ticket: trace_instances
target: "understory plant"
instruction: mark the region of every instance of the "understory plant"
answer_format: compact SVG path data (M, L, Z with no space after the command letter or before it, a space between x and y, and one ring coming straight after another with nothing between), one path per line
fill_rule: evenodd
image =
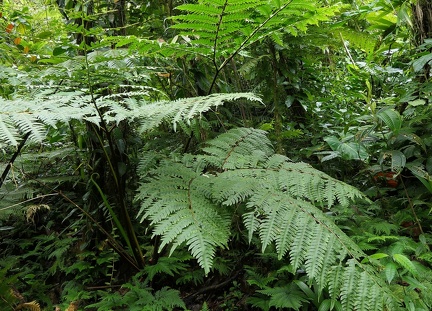
M296 154L296 148L288 145L290 138L313 136L312 144L320 139L307 126L314 116L307 109L322 107L312 101L326 99L318 82L330 82L322 75L315 82L307 81L326 59L331 66L330 50L338 39L329 34L336 28L318 29L341 14L350 16L349 6L308 0L270 1L229 0L204 1L179 3L174 11L173 1L162 2L164 26L143 39L135 28L127 34L125 1L58 1L55 12L46 8L48 30L59 24L59 14L65 21L58 36L51 32L20 32L19 22L31 29L27 11L13 12L0 22L6 27L0 42L13 57L1 58L11 77L0 74L0 80L8 82L0 88L0 143L2 170L0 181L1 245L0 275L7 281L0 288L0 303L12 310L35 299L45 308L97 310L257 309L380 310L426 310L431 307L429 276L430 264L430 236L424 232L404 236L382 216L390 211L374 202L381 193L363 192L303 162L292 161L282 153L289 147L289 154ZM401 125L410 115L391 108L373 111L361 137L376 138L374 146L351 141L356 136L348 129L341 140L333 135L325 139L333 150L319 156L364 161L374 152L382 154L380 163L398 174L408 167L408 151L417 158L423 145ZM314 36L331 39L328 45L317 39L323 52L320 65L314 65L312 54L301 60L291 54L293 47L301 48L311 28ZM360 109L325 117L343 128ZM146 7L141 4L127 12L132 19L150 21ZM293 107L304 109L290 124L284 112ZM408 146L401 144L400 134L411 142ZM254 74L255 65L266 71ZM305 77L297 77L308 66ZM271 130L271 135L254 127ZM407 206L423 205L419 200ZM341 83L335 93L345 88Z

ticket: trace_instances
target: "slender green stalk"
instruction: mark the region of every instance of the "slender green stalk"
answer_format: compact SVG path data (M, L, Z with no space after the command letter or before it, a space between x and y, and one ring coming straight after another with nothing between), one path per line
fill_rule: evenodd
M114 222L119 230L122 237L123 237L127 244L130 249L132 249L132 247L129 239L121 223L118 218L113 209L109 203L107 198L100 187L97 183L93 178L93 174L90 178L90 179L93 184L97 189L100 195L103 200L105 206L108 210Z

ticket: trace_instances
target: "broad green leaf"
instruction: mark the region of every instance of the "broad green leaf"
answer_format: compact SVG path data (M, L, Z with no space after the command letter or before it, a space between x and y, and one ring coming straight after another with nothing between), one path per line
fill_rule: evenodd
M418 72L422 70L428 62L429 63L432 59L432 53L429 54L425 55L424 55L417 59L412 62L412 67L413 65L414 72Z
M397 272L397 265L393 262L389 262L385 267L384 274L385 272L386 279L389 284L391 283L395 276Z
M384 110L380 110L377 114L377 117L387 125L390 129L392 131L397 135L402 126L402 118L400 114L396 110L392 109L382 109Z
M314 301L314 303L318 303L317 296L317 295L314 291L313 292L309 286L308 286L303 282L299 280L294 280L294 282L306 295L310 300Z
M393 257L394 261L396 262L405 269L409 271L412 275L417 275L418 273L416 268L412 261L409 258L402 254L394 254Z
M398 173L405 167L406 163L406 158L405 156L401 151L397 150L389 150L383 152L380 161L381 166L385 160L389 157L391 158L391 171Z
M416 99L418 100L410 101L408 103L409 105L414 107L419 106L424 106L426 103L426 101L422 99Z
M342 143L338 146L337 150L341 153L343 159L350 160L358 160L365 161L368 157L369 155L364 146L363 146L358 143L354 142L350 142L348 143Z
M336 151L341 143L339 139L337 137L333 136L328 136L324 138L324 139L333 151Z
M383 258L388 257L388 254L382 253L376 253L370 256L369 257L369 258L374 259L379 259Z
M428 286L424 285L426 284L422 282L414 278L407 275L404 275L402 278L402 280L408 283L412 286L423 291L429 291ZM429 285L430 284L426 283L427 284Z
M324 299L326 300L322 301L318 309L318 311L329 311L331 306L331 300L329 299Z
M397 141L404 140L408 140L418 145L425 151L426 151L426 146L423 140L417 135L413 133L402 133L397 137Z
M424 169L424 168L418 165L407 163L406 167L410 170L413 175L419 179L422 183L428 190L431 194L432 192L432 179L430 175Z
M341 156L340 152L336 151L325 151L321 152L317 152L316 154L327 154L321 160L321 162L324 162Z

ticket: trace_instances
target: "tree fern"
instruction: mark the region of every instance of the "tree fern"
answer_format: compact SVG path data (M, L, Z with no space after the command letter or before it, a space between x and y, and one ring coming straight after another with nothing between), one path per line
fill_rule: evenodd
M342 5L324 6L314 0L289 0L281 1L275 0L271 1L263 0L202 0L195 3L184 4L176 7L180 14L172 17L174 23L170 28L178 30L179 34L172 39L170 43L158 40L140 40L132 37L123 39L117 42L117 47L129 45L131 50L147 55L152 55L158 57L206 59L212 63L214 70L213 80L208 91L210 94L220 72L234 57L245 51L247 47L254 43L259 42L269 37L279 44L283 46L283 36L287 34L296 36L301 32L305 32L310 25L317 25L323 21L327 21L341 9ZM241 56L248 56L247 51Z
M216 94L207 96L169 101L164 101L149 103L136 97L135 93L123 93L122 95L130 98L120 101L114 101L109 96L97 98L94 105L91 97L82 92L63 92L52 94L48 92L43 92L36 95L31 99L27 98L17 98L11 100L0 98L0 144L17 146L23 134L29 133L32 141L40 143L46 137L46 126L55 127L60 123L66 123L72 120L87 121L99 126L101 121L99 112L101 112L105 122L112 124L117 124L122 121L131 122L135 120L141 124L141 131L148 131L158 126L164 121L171 122L176 130L176 124L180 121L187 122L191 119L211 109L219 106L227 102L231 102L241 98L256 101L261 101L258 96L248 93Z
M179 29L183 35L189 35L193 42L201 47L200 52L213 60L216 66L221 69L226 61L219 64L216 62L222 58L229 59L247 46L278 31L284 31L295 35L300 31L305 31L308 25L315 25L321 21L326 20L337 11L336 7L320 7L315 1L293 0L286 1L248 0L222 0L218 1L202 0L197 3L180 5L176 9L188 13L172 17L177 22L171 28Z
M138 216L142 220L149 219L154 234L162 237L162 247L170 245L172 250L185 243L207 274L210 270L216 247L225 247L229 238L232 211L230 207L243 203L246 209L243 219L250 240L258 234L263 252L270 244L275 244L278 258L288 255L294 270L301 269L322 288L327 288L332 299L340 299L344 310L383 310L386 306L392 310L397 310L397 301L385 283L380 278L374 268L361 262L366 255L357 245L338 228L322 209L331 209L334 204L346 206L353 200L362 198L362 194L354 188L322 173L303 163L295 163L280 155L274 155L268 140L262 131L241 128L231 130L208 142L203 149L204 155L185 155L182 161L164 160L149 176L139 189L138 199L143 203ZM364 294L367 289L374 291L371 295Z

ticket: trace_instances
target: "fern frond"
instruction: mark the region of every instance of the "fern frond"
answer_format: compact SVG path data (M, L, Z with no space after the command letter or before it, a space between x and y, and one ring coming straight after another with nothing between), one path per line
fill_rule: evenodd
M355 296L354 294L357 287L357 282L360 280L356 277L357 275L356 263L354 259L349 259L347 265L344 270L343 279L343 285L341 290L341 294L342 306L343 310L353 310L354 306L354 302Z
M9 120L4 120L4 119L0 114L0 141L2 141L14 146L18 145L19 134L17 130L12 126L10 124Z
M17 146L25 133L30 133L30 139L35 142L40 142L45 138L47 126L56 127L59 122L66 123L71 120L86 121L99 126L101 122L99 112L101 112L106 123L118 123L125 120L131 121L136 120L142 124L141 131L151 130L165 121L171 122L176 130L176 124L181 121L189 123L191 119L209 110L230 102L240 99L262 102L260 98L253 94L249 93L215 94L208 96L183 99L172 101L164 101L147 104L138 104L136 99L130 99L120 102L103 97L96 100L96 106L92 102L91 96L78 92L62 92L54 94L38 93L31 101L21 97L10 101L0 97L0 143ZM131 96L127 92L124 96Z
M208 154L205 158L211 165L224 170L245 167L256 167L258 163L257 162L264 159L273 152L271 144L264 131L256 130L245 128L238 128L232 130L227 133L221 134L218 139L207 142L207 146L202 150Z
M50 207L46 204L39 204L37 205L29 205L31 206L27 207L26 214L26 221L29 222L35 223L35 217L38 212L44 209L49 211L50 209Z
M326 174L315 169L311 166L305 163L293 163L287 162L281 169L281 177L279 180L281 189L287 189L293 197L320 203L327 203L328 208L332 206L338 201L343 206L348 206L349 203L357 199L365 197L358 190L331 177Z
M179 291L165 287L157 291L154 296L154 301L149 305L152 309L159 310L172 310L177 308L181 308L183 310L187 310L186 306L182 299L180 298Z
M174 274L178 274L181 270L182 271L186 270L186 265L181 262L182 261L177 258L171 257L160 257L155 265L147 265L144 269L147 274L147 278L150 282L157 274L167 274L171 276L174 276Z
M240 0L222 1L202 0L197 3L180 5L176 9L188 13L171 17L176 23L171 27L180 30L183 36L188 36L194 44L199 46L201 54L211 57L215 65L219 70L226 64L226 60L232 58L248 45L270 36L275 36L275 32L295 34L306 31L309 25L316 25L320 22L327 20L339 10L340 6L319 7L315 1L306 0L290 0L274 2L263 0ZM226 58L221 64L217 63L222 57Z
M135 109L130 113L130 117L136 118L141 124L141 131L145 131L150 130L156 127L164 121L170 121L173 125L175 131L178 121L183 121L189 124L191 119L205 112L222 105L227 102L231 102L239 99L243 99L261 102L261 99L252 93L231 93L229 94L214 94L207 96L181 99L173 101L163 101L142 105Z
M162 235L161 249L168 244L172 243L171 253L180 245L184 243L188 246L191 253L208 274L210 270L216 247L225 247L229 236L229 226L231 221L225 210L212 203L201 191L195 191L204 185L210 186L211 177L206 177L197 172L178 163L166 163L152 173L158 175L159 184L156 179L151 183L144 184L139 188L140 193L139 198L143 201L138 217L143 213L143 219L149 219L155 227L153 235Z
M243 223L248 231L248 240L249 244L251 242L253 237L253 233L257 231L259 227L261 222L259 218L255 215L257 211L250 211L252 212L247 212L242 215Z
M361 263L366 254L316 205L321 205L330 208L337 202L346 207L353 199L365 199L357 189L336 180L304 163L293 163L281 155L274 155L270 145L262 131L250 129L233 129L208 142L203 155L193 157L187 154L182 162L167 160L151 173L152 178L139 189L138 197L142 202L139 216L150 220L153 227L153 235L162 235L162 245L171 244L173 249L184 242L207 273L210 269L216 246L225 246L229 233L229 207L244 204L246 211L242 216L250 242L254 234L259 234L263 252L270 244L275 244L278 257L282 258L288 253L293 269L304 269L311 281L316 281L320 289L327 288L332 299L341 301L344 310L383 310L385 306L391 306L392 310L397 310L397 300L372 266ZM373 296L365 295L365 287L373 289Z
M297 310L299 310L302 305L302 303L307 301L303 294L299 289L294 287L294 285L289 286L269 288L257 291L261 293L270 296L269 306L280 308L287 308Z
M40 304L35 301L31 301L33 302L28 302L19 304L15 309L16 310L22 310L37 311L41 311Z
M327 253L328 250L334 254L338 253L333 249L333 245L329 243L331 235L325 234L323 226L316 225L313 231L309 236L310 237L309 242L308 249L306 250L305 261L305 269L308 275L312 279L316 279L321 275L326 273L324 271L323 273L324 261L327 257L322 255Z

